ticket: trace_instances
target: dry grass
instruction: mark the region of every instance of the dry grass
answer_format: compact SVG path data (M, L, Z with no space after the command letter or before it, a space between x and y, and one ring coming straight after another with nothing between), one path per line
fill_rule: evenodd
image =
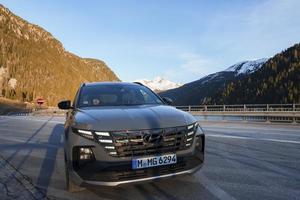
M4 98L0 97L0 115L3 114L7 114L11 112L24 112L30 110L32 110L33 106L31 104L17 101Z

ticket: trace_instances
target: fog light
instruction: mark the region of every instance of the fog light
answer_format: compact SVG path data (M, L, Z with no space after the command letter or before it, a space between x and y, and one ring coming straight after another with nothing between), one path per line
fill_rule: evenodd
M93 159L93 153L91 149L89 148L80 148L79 151L79 159L82 160L89 160Z

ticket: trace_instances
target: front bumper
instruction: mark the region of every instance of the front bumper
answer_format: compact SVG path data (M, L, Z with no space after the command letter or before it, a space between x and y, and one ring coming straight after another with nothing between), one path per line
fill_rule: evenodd
M127 184L132 184L142 182L146 182L159 179L165 178L169 178L174 177L179 175L192 174L194 173L202 167L202 164L192 169L187 170L178 172L171 173L163 175L159 175L148 177L136 179L120 181L107 182L103 181L84 181L83 180L82 185L90 185L109 186L117 186Z
M76 171L72 171L71 177L77 184L82 186L91 185L112 186L116 186L124 184L136 183L177 176L177 175L190 174L194 173L202 167L204 159L204 153L201 151L195 151L192 155L188 156L181 156L177 157L177 163L175 164L168 165L142 169L131 169L131 162L126 161L115 163L110 163L98 161L95 161L86 165L82 168Z
M115 158L108 155L105 151L101 150L102 147L94 143L80 137L78 137L81 141L77 141L73 148L75 148L79 146L92 146L95 158L96 159L81 166L76 166L76 159L69 162L69 166L70 178L77 184L85 187L89 185L111 186L115 186L134 183L143 182L164 178L173 177L179 175L190 174L194 173L202 167L204 160L204 156L205 136L204 135L197 136L191 147L187 150L174 152L177 156L177 163L169 165L159 166L151 168L137 169L132 169L132 164L131 162L132 158ZM83 141L87 141L84 145L83 145Z

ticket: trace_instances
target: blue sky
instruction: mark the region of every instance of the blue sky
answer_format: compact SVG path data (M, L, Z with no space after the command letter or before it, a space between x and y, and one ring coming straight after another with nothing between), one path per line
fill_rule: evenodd
M91 0L50 0L46 1L34 0L1 0L2 4L18 15L32 23L40 25L61 41L66 49L82 57L88 57L100 59L106 62L123 81L132 81L143 78L152 79L158 75L176 82L184 83L193 81L211 73L222 70L239 61L270 57L296 43L300 42L300 0L217 0L213 1L189 0L113 0L109 1Z

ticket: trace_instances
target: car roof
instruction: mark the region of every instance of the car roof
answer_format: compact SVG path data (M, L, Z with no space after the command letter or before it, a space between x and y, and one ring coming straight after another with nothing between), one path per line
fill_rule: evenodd
M83 84L84 88L86 86L96 86L100 85L111 86L118 86L133 85L137 85L137 84L141 85L138 83L122 82L88 82L90 83L85 83Z

